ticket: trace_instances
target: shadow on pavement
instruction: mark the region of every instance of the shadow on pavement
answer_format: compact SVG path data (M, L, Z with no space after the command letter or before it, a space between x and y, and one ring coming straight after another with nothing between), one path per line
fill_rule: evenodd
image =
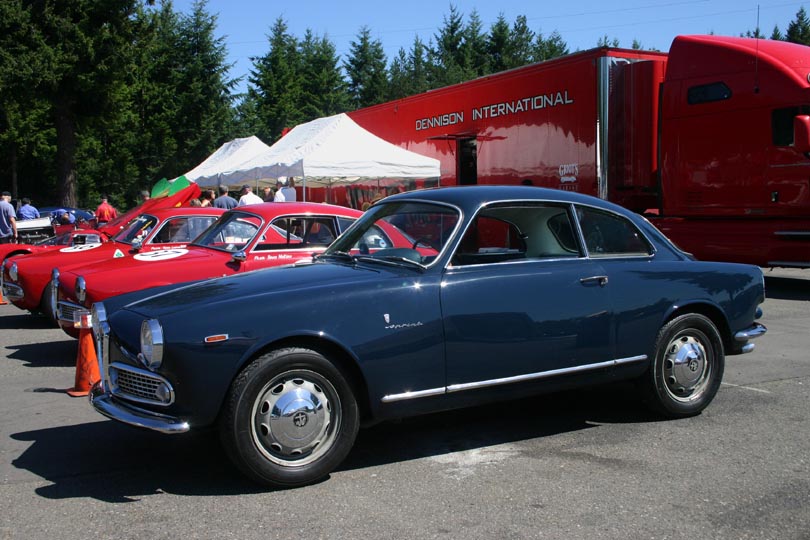
M27 311L19 310L15 310L12 314L0 317L0 328L5 329L58 329L57 325L49 318L39 314L33 314Z
M12 434L13 439L33 443L12 463L15 467L29 471L52 483L35 491L41 496L54 499L88 497L109 502L132 502L143 496L163 492L185 495L229 495L269 491L244 478L229 461L212 431L171 436L130 427L111 421L104 421ZM398 422L390 422L362 430L352 451L338 470L354 470L543 437L597 427L601 423L632 423L658 421L657 417L646 412L630 389L614 386L563 393L413 418Z
M9 351L6 358L22 361L29 367L58 367L75 366L78 349L78 341L71 339L67 339L60 341L55 341L35 343L20 345L9 345L5 347Z

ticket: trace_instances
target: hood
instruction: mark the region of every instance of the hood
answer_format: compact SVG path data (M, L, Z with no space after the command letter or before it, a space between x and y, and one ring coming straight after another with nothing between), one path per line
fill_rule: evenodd
M130 253L127 257L107 258L90 265L73 266L70 271L62 272L66 276L72 274L80 275L86 278L111 279L118 281L134 278L141 282L149 281L156 276L165 276L164 283L188 275L188 279L180 279L182 281L215 276L211 273L232 258L232 254L212 249L190 246L185 247L167 248L156 250L143 250L135 254ZM197 277L192 276L196 273Z
M397 269L382 269L325 262L268 268L222 278L205 280L155 293L155 289L142 291L140 299L121 306L147 317L163 317L179 311L186 313L226 313L224 304L233 304L226 309L238 310L240 303L266 302L272 306L273 298L282 294L289 295L303 290L307 296L318 295L318 290L338 287L342 288L379 279L381 272L403 272ZM120 297L113 297L115 304L120 306ZM131 295L127 300L135 298Z

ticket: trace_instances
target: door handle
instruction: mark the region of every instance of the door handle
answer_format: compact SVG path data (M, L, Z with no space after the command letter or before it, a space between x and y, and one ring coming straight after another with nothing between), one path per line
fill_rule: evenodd
M580 283L584 285L594 282L598 283L600 287L604 287L608 282L608 276L602 275L600 276L593 276L580 279Z

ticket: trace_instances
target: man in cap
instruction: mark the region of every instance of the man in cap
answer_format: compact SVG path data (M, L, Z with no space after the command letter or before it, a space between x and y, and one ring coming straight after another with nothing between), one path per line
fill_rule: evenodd
M259 204L264 202L261 198L253 193L250 184L243 184L241 191L241 196L238 203L238 206L241 206L253 204Z
M0 197L0 244L7 243L16 243L18 236L16 218L16 214L14 208L10 203L11 197L11 193L7 191L3 191Z
M282 176L277 179L277 187L276 194L274 198L274 202L296 202L296 192L294 188L294 181L292 177L289 178Z

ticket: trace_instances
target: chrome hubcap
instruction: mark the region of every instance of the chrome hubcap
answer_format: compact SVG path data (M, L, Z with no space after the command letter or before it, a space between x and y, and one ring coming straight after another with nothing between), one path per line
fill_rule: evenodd
M259 394L253 409L252 435L257 446L264 455L273 462L289 466L301 466L312 462L325 453L334 442L340 419L339 399L333 385L316 373L307 371L284 372L266 385Z
M680 335L669 343L664 361L664 374L667 390L674 398L680 401L690 401L696 399L705 391L711 371L711 367L706 349L699 339L690 335Z

